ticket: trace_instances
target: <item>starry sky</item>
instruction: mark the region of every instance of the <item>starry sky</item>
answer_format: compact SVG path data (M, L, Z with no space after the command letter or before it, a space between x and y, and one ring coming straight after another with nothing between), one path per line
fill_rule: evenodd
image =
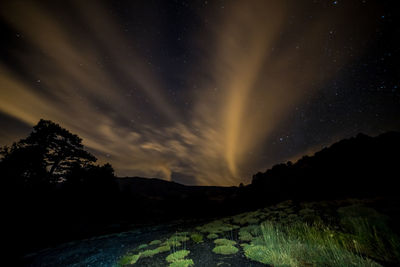
M2 0L0 4L0 29L2 38L0 53L0 145L8 145L28 135L40 118L52 120L81 137L86 148L103 162L111 162L118 176L156 177L191 185L236 185L250 182L252 175L281 162L294 161L306 154L311 154L332 143L360 132L373 135L392 130L400 130L400 28L399 13L393 1L353 0L326 1L322 0L206 1L24 1Z

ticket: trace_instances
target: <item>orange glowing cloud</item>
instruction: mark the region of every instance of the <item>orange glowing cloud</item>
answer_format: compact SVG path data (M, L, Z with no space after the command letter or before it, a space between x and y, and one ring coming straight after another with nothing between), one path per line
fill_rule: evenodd
M187 80L197 80L199 91L187 90L194 102L189 116L182 116L183 112L166 95L164 82L146 62L145 58L132 46L132 41L125 36L113 17L98 3L83 1L72 2L71 7L74 12L66 22L40 3L27 1L0 4L0 16L21 34L33 49L19 53L17 57L26 72L37 81L36 85L20 77L17 72L0 61L0 112L32 126L41 118L53 120L82 137L85 145L103 161L110 161L120 176L135 175L173 179L174 174L183 174L191 178L193 184L210 185L235 185L248 180L251 174L257 171L252 163L262 152L271 133L292 110L295 105L314 92L319 85L334 75L345 62L343 57L335 56L335 64L332 58L324 53L328 27L334 26L341 33L329 49L335 50L352 32L343 22L348 17L334 18L327 13L318 15L303 25L290 25L290 18L301 14L301 9L293 10L281 1L235 1L228 4L223 12L198 14L207 17L214 26L203 32L193 32L192 36L198 53L202 55L202 60L193 65ZM129 93L124 84L136 89ZM330 75L321 76L321 68ZM159 121L149 114L156 114Z

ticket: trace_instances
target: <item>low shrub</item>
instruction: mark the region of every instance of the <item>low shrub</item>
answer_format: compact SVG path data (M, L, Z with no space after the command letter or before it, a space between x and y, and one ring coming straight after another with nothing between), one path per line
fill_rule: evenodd
M180 260L184 259L188 254L189 256L190 251L188 250L180 250L171 254L166 257L166 261L170 263L175 262L179 260Z
M142 252L141 253L141 257L151 257L161 252L157 249L152 249L150 250L146 250Z
M171 249L172 248L168 245L164 245L157 248L157 249L160 253L170 251Z
M238 252L238 248L235 247L231 245L217 245L212 251L217 254L227 255L234 254Z
M169 264L169 267L186 267L193 266L194 264L193 260L191 259L181 259L179 260L178 260Z
M130 255L126 255L120 258L118 262L118 265L123 266L136 263L137 261L140 257L140 253L138 254Z
M191 235L191 239L196 243L200 243L203 242L203 235L196 233L195 233Z

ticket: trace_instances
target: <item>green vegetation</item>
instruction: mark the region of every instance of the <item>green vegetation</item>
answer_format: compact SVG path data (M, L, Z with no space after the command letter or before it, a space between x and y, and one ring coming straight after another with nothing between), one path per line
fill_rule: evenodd
M261 229L259 225L250 225L248 226L242 227L241 226L240 231L244 231L248 232L253 235L255 236L256 235L260 235L261 233Z
M183 236L183 234L175 234L171 236L168 240L168 242L185 242L189 240L190 239L186 234L186 232Z
M244 247L245 255L247 258L266 264L274 264L274 266L296 266L297 262L295 261L290 257L289 257L287 253L281 253L287 251L279 251L271 249L265 246L259 245L249 245Z
M157 249L149 249L151 250L146 250L141 253L141 257L152 257L157 254L161 252Z
M345 248L351 247L344 243L343 235L336 235L327 228L312 226L304 223L290 228L277 225L267 222L261 225L262 232L262 236L256 239L248 246L244 246L245 256L253 260L266 264L277 266L297 266L301 265L332 266L380 266L380 265L362 256L355 251L350 251Z
M125 255L119 259L118 264L118 265L123 266L136 263L137 261L140 257L140 252L139 254L129 255Z
M175 240L170 240L170 239L161 244L164 246L176 247L180 247L181 245L181 243L179 241Z
M213 240L215 241L213 242L217 245L223 245L230 246L228 245L232 246L236 244L236 242L235 241L222 238L220 239Z
M250 241L254 238L253 237L249 232L245 231L242 231L242 229L239 233L239 239L242 241Z
M186 267L193 266L194 264L193 260L191 259L182 259L178 260L174 262L170 263L169 267Z
M248 226L242 227L239 232L239 239L242 241L250 241L256 236L260 235L261 233L260 227L257 225L250 225Z
M189 234L189 232L185 231L183 232L179 232L175 233L175 235L182 236L188 236Z
M171 254L166 257L166 261L170 263L169 267L186 267L194 265L194 263L192 259L185 259L185 257L187 257L189 255L190 251L186 250L180 250Z
M138 250L146 248L149 246L146 244L142 244L138 246L137 249L140 249Z
M242 225L251 224L257 224L260 220L259 216L261 215L260 211L256 211L254 212L250 212L237 215L233 217L233 223Z
M218 238L218 235L214 233L210 233L212 234L208 234L207 237L209 239L214 239Z
M345 207L337 210L341 217L341 223L353 236L355 247L360 253L367 255L379 260L389 262L400 262L400 238L388 227L388 218L380 214L373 209L356 205Z
M235 247L231 245L217 245L212 251L217 254L227 255L234 254L238 252L238 248Z
M160 253L170 251L171 249L172 248L168 245L164 245L157 248L157 249Z
M203 235L196 233L195 233L191 235L191 239L196 243L200 243L203 242Z
M149 245L157 245L161 244L161 241L159 240L154 240L150 242Z
M187 236L188 232L184 232L182 233L176 233L169 238L163 243L162 244L163 248L165 246L169 247L174 251L178 250L182 245L182 242L185 242L191 239ZM184 243L184 247L186 247L186 243Z
M234 230L239 228L239 226L230 224L225 222L224 220L218 220L211 222L202 226L196 227L196 231L197 230L203 233L215 234L219 234L225 232Z
M165 240L152 240L149 245L159 245L158 248L142 251L137 255L128 254L119 259L118 264L123 265L133 264L142 258L151 257L159 253L171 251L172 253L165 258L170 266L194 266L193 260L185 258L191 253L185 247L194 243L184 243L190 239L196 243L212 241L215 245L212 252L216 254L229 255L242 253L237 245L242 247L244 256L251 260L274 266L352 266L379 267L381 263L391 266L398 266L400 262L400 239L389 227L390 220L372 208L364 207L358 202L346 201L352 205L336 209L340 205L321 203L301 203L299 212L295 213L296 208L283 205L278 209L278 205L256 211L244 213L211 222L195 228L198 232L186 232L176 233ZM141 249L146 248L146 243L137 247ZM252 224L256 221L260 221L260 224ZM239 223L241 228L233 223ZM231 240L237 237L237 241Z
M185 257L189 255L190 251L188 250L180 250L171 254L166 257L166 261L170 263L180 260L184 259Z

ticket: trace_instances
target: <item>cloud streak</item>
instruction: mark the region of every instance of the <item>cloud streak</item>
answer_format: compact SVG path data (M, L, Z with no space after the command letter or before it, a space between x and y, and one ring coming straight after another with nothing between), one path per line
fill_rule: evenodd
M291 9L280 1L234 1L221 12L200 12L201 19L207 17L215 27L208 27L205 31L192 33L192 39L199 42L193 48L202 60L190 67L187 81L197 80L199 90L188 90L187 94L193 101L190 113L182 116L187 110L176 104L166 95L166 85L148 61L134 45L135 37L127 37L118 25L118 20L97 2L77 1L67 5L65 13L51 5L45 6L35 2L10 2L0 5L0 14L11 28L23 36L30 49L16 53L14 59L21 67L11 67L5 62L0 62L0 112L32 126L41 118L51 119L82 137L85 145L103 161L111 161L119 176L134 175L171 179L183 175L192 179L189 183L207 185L236 185L257 171L259 167L255 162L266 148L265 143L282 120L293 110L295 105L311 94L325 81L334 75L345 62L343 58L331 54L342 41L353 33L343 23L348 17L331 17L328 12L319 14L302 25L292 25L291 18L302 15L301 11ZM325 43L331 36L328 30L333 27L342 33L330 46Z

